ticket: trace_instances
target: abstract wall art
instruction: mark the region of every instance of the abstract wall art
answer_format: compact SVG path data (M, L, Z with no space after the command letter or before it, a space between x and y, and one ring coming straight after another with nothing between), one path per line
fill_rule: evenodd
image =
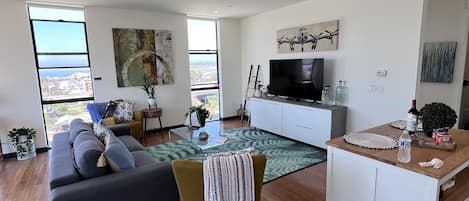
M156 77L157 79L156 63L154 54L155 50L155 30L131 29L113 29L114 50L116 67L117 81L118 87L143 86L146 80L154 84L157 84Z
M117 83L118 87L124 87L141 86L145 84L145 82L149 82L155 85L160 84L171 84L174 82L173 73L173 65L172 40L171 32L166 30L159 30L127 29L122 29L114 28L113 32L114 48Z
M281 30L277 31L277 52L280 53L309 52L314 51L320 51L337 50L338 48L339 24L339 20L335 20L333 21L313 24L304 26L300 26Z
M457 46L457 42L450 41L448 42L428 42L424 43L422 65L421 78L421 82L442 83L451 83L453 80L453 74L455 62Z
M172 35L171 31L167 30L157 30L155 37L156 45L157 67L157 84L170 84L174 83L174 78L173 73L174 69L174 65L172 49Z

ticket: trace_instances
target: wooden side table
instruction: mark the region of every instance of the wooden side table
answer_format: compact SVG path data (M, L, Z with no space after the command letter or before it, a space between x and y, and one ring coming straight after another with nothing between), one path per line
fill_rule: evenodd
M161 129L162 131L163 127L161 122L162 110L161 108L152 108L150 109L146 109L142 110L144 118L144 133L146 133L147 129L147 119L152 118L158 118L159 123L160 127L160 131Z

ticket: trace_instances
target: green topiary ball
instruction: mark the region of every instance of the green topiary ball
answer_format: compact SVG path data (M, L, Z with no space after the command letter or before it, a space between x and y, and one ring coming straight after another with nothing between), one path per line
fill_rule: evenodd
M433 129L446 128L446 127L450 128L454 126L457 120L457 114L452 108L447 105L443 103L432 103L430 104L426 104L420 111L422 115L422 124L424 131L427 135L427 136L431 136Z

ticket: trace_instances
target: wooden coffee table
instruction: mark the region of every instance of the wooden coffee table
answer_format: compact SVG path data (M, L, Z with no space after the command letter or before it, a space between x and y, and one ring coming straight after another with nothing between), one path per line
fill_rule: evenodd
M197 146L202 150L203 150L215 147L222 145L226 142L227 138L223 135L219 128L215 126L205 125L207 126L197 129L193 129L186 127L181 127L169 130L169 139L171 140L171 135L176 135L192 143ZM209 137L207 141L199 141L198 137L201 132L207 132L209 136Z

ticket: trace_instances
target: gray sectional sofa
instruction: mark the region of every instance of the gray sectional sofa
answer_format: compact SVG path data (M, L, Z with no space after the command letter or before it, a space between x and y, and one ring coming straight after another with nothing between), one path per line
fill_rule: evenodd
M123 172L114 172L108 167L98 168L96 165L97 158L104 149L104 144L94 135L92 127L80 120L74 120L70 125L70 130L66 132L55 134L53 139L52 148L49 154L49 181L52 201L148 201L175 201L179 200L178 192L170 162L158 162L152 158L150 154L144 150L143 146L130 135L130 128L126 125L118 125L109 127L114 134L124 143L131 153L135 160L136 168Z

